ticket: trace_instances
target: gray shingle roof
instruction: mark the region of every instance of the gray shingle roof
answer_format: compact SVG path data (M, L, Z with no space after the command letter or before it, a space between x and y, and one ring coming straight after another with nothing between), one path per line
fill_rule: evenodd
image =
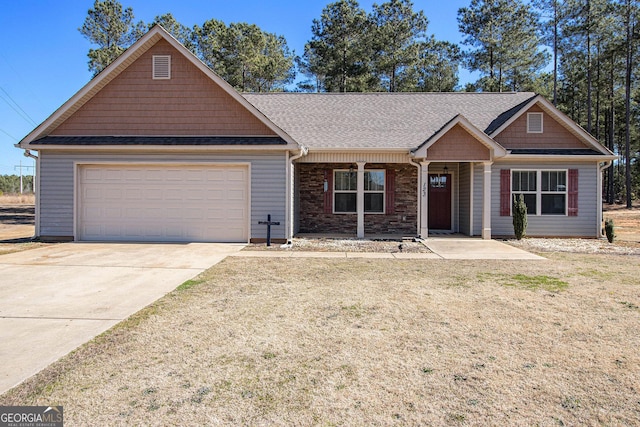
M536 94L529 92L516 93L329 93L317 94L293 93L243 94L246 99L298 142L310 148L345 149L412 149L419 146L459 113L486 133L497 128L521 109Z

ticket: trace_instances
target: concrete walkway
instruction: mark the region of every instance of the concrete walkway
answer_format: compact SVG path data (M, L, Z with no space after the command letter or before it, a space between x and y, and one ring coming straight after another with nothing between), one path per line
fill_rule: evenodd
M545 260L547 259L496 240L488 240L469 238L430 238L425 241L426 246L432 251L445 259L465 259L488 260Z
M161 297L231 254L242 249L245 245L221 244L134 244L66 243L0 256L0 367L0 394L20 383L58 359Z
M433 238L425 239L424 244L432 253L381 253L359 252L334 252L279 250L274 246L273 250L255 251L248 250L234 253L230 256L240 257L287 258L350 258L403 259L441 259L494 260L545 260L545 258L495 240L488 240L465 238L450 238Z

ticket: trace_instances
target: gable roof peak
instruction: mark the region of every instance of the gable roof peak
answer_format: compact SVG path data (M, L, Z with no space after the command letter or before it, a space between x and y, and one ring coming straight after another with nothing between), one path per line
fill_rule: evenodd
M269 119L248 101L228 83L214 72L158 23L151 28L131 46L93 78L43 122L19 142L16 146L20 148L27 148L31 142L49 134L97 94L103 88L120 74L152 47L162 40L166 41L190 62L207 76L217 85L258 119L290 145L302 146L295 141L283 130Z

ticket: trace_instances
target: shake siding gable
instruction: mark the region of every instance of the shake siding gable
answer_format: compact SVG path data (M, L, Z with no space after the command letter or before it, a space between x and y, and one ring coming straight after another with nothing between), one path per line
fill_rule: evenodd
M528 149L563 148L571 149L576 148L590 148L579 140L579 139L558 122L536 105L534 105L515 120L512 124L494 137L497 142L507 149L530 148ZM527 112L543 112L543 133L527 133Z
M491 158L489 149L471 135L460 125L457 125L452 128L436 142L427 149L427 159L436 161L441 160L488 160Z
M247 110L167 42L160 40L51 133L51 135L80 136L105 135L186 136L212 135L229 136L275 136L274 132ZM171 78L158 80L152 78L153 55L171 55Z

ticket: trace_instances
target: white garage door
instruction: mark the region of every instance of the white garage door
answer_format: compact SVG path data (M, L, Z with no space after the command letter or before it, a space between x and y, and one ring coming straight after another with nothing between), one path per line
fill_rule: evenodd
M248 166L214 166L86 165L79 167L79 188L77 228L79 240L88 241L222 242L248 242L249 205Z

